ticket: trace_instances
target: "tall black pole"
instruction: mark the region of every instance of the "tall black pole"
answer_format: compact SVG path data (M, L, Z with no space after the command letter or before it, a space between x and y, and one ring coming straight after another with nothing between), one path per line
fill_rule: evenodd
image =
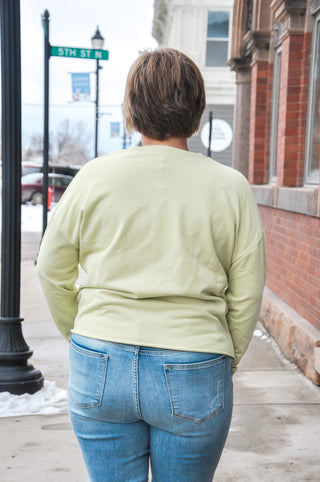
M125 144L127 144L126 139L126 129L125 124L124 122L123 131L123 144L122 148L125 149L126 149L127 145Z
M20 312L20 277L21 255L21 63L20 40L20 0L0 0L1 42L2 114L2 237L1 264L1 296L0 331L0 392L7 391L14 394L33 393L40 389L43 385L43 379L42 374L27 362L32 353L25 341L22 332Z
M96 89L95 110L95 157L99 156L98 155L98 134L99 114L99 71L100 69L99 60L96 60Z
M208 147L207 156L210 157L211 157L211 149L212 131L212 118L213 114L211 110L209 113L209 128L208 143Z
M43 210L42 233L43 235L47 226L48 200L48 184L49 162L49 64L50 54L49 31L49 13L46 9L42 17L42 21L44 33L44 122L43 145Z

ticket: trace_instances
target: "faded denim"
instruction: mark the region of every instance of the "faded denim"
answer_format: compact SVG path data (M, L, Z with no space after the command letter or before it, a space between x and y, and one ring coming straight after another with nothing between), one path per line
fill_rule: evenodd
M91 481L96 482L147 482L150 458L153 482L211 482L228 434L231 419L233 394L230 358L222 355L169 350L112 343L73 334L70 346L70 373L68 391L69 412L74 431L78 439Z

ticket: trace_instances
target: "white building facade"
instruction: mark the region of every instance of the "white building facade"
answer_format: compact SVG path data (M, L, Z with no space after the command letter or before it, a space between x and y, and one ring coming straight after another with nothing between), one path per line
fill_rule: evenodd
M190 150L201 152L208 155L209 139L209 116L212 111L211 156L218 161L228 165L232 165L233 115L235 100L235 75L227 64L230 57L232 25L233 0L154 0L154 11L153 34L160 47L173 47L183 52L193 59L200 69L205 82L207 106L203 115L199 132L190 139L189 144Z

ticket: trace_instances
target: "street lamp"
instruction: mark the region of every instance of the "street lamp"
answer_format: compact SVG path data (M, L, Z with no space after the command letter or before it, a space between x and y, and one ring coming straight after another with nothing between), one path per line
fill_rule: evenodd
M99 156L98 155L98 133L99 113L99 70L103 68L99 65L99 61L97 58L96 63L96 88L95 111L95 157ZM94 35L91 39L92 49L102 50L104 45L104 39L101 34L98 26Z
M41 372L28 363L28 359L32 356L32 352L24 339L21 324L23 320L20 316L20 278L21 256L21 57L20 34L20 0L0 0L1 61L2 121L2 209L1 286L0 335L0 392L9 392L15 394L34 393L42 388L44 380Z

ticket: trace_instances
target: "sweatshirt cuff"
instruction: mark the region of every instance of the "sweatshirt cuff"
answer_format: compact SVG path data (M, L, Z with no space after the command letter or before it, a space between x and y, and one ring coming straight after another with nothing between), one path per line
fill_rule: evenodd
M238 365L233 363L232 364L232 375L234 375L234 374L237 370L238 369Z

